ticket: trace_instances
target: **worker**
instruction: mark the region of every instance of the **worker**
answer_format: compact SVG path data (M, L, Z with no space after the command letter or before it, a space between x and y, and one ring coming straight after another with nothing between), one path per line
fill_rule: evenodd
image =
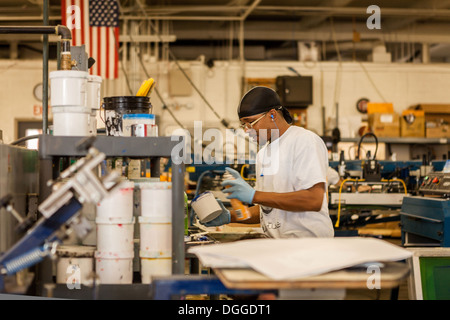
M334 237L333 227L328 211L326 178L328 165L328 154L327 149L323 141L318 135L307 129L293 125L291 116L288 110L282 106L280 99L275 91L267 87L257 86L248 91L241 100L238 109L238 116L246 133L261 146L256 158L256 183L254 189L247 183L235 169L225 168L235 179L222 181L222 186L228 186L222 191L229 194L228 199L236 198L250 205L251 217L244 221L238 221L234 210L229 210L221 203L222 213L215 219L204 225L209 226L218 226L234 222L240 222L254 224L259 222L265 234L271 238L328 237Z

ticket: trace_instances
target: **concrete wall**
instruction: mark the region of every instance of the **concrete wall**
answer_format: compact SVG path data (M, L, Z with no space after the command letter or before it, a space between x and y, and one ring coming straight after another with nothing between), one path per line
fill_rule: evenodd
M392 102L396 112L400 112L411 105L419 103L450 103L450 64L413 64L345 63L341 65L337 62L246 62L244 74L240 62L216 61L214 67L209 68L201 61L179 62L197 87L221 118L225 117L234 125L238 124L236 109L241 97L245 90L242 86L242 75L246 78L274 78L279 75L295 75L287 67L291 67L303 75L312 75L314 79L314 104L308 108L308 127L322 135L322 106L324 106L329 129L333 129L336 113L336 102L339 106L339 119L342 137L355 137L354 129L358 129L361 116L356 110L355 104L362 96L374 102ZM42 60L0 60L0 109L2 113L0 119L0 126L5 144L17 139L15 123L20 119L41 119L41 115L35 111L42 103L33 97L33 87L42 81ZM167 106L186 127L192 128L195 120L203 121L203 127L221 127L217 117L179 71L175 63L156 63L146 62L147 73L156 80L156 88ZM168 112L162 109L162 103L155 91L150 95L154 113L159 117L160 135L169 135L177 125ZM104 81L102 96L130 95L121 70L121 79ZM140 64L127 65L126 72L132 88L132 94L136 93L141 83L146 77ZM50 64L50 71L55 70L55 64L53 60Z

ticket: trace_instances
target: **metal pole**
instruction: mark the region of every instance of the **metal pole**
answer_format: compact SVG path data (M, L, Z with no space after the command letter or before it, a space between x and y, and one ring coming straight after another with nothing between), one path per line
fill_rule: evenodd
M41 204L51 193L51 188L47 186L47 181L53 179L53 161L51 158L47 158L45 155L43 158L41 152L39 152L39 190L38 203ZM42 295L44 291L44 285L52 282L52 262L48 259L44 259L42 262L35 266L36 270L36 290L38 295ZM42 139L39 139L39 146L42 142Z
M172 238L172 274L184 274L184 264L185 260L184 243L184 178L185 166L183 162L176 164L172 161Z
M55 26L48 26L48 0L44 2L43 13L44 17L43 20L44 26L0 26L0 33L3 34L55 34Z
M48 68L49 52L48 35L44 33L43 38L43 95L42 99L43 105L42 113L43 119L42 126L42 134L48 134ZM43 0L43 20L44 26L48 26L48 6L49 8L48 0Z

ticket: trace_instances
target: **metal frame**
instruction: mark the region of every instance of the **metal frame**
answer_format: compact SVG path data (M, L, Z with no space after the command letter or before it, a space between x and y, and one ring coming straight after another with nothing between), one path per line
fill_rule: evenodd
M159 158L164 157L168 157L172 158L172 151L178 144L183 143L183 137L125 137L97 136L93 146L108 157L139 157L154 158L156 170L151 175L159 175ZM39 203L46 199L51 192L49 187L46 182L53 179L58 175L58 169L54 165L55 160L64 157L81 157L86 155L86 152L77 149L76 144L85 137L39 135L39 155L40 165L39 174L40 194ZM185 166L182 161L171 161L172 177L172 274L184 274L184 263L185 259L184 244L184 180ZM42 268L41 279L41 291L44 284L52 282L50 264Z
M444 248L440 247L434 248L417 247L413 248L406 248L413 253L412 257L407 260L408 264L411 270L408 281L408 289L409 299L414 300L423 300L423 293L422 280L420 266L420 258L433 257L450 257L450 248Z
M196 295L205 294L213 297L221 294L230 295L255 295L267 292L277 294L278 290L262 290L230 289L226 288L216 276L207 276L193 275L189 276L182 275L155 277L150 284L105 284L81 285L79 289L70 289L64 284L45 285L43 296L48 298L63 299L102 300L174 300L182 296L189 295Z

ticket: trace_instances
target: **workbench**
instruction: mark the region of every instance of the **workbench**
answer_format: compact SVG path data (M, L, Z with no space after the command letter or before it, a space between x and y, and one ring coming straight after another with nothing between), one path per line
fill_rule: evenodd
M228 289L247 289L258 290L281 289L368 289L367 283L369 278L373 273L367 272L367 268L349 268L335 271L319 275L290 280L274 280L252 269L234 269L218 268L213 271ZM390 289L398 287L403 280L409 275L409 268L406 263L398 262L387 262L381 269L380 289Z

